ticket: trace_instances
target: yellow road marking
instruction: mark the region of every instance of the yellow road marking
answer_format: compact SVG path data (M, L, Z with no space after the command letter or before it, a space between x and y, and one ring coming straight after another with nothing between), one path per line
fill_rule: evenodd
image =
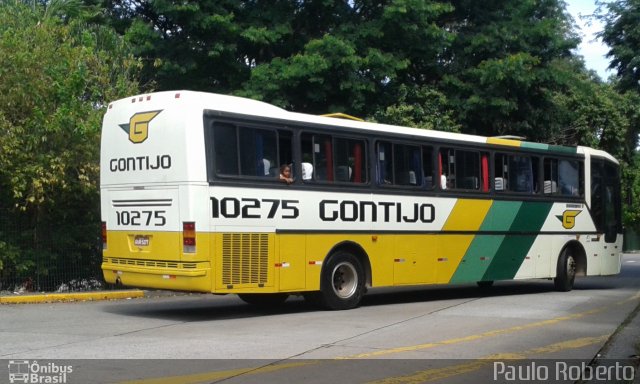
M574 314L526 324L516 326L502 329L493 330L477 334L435 342L387 349L366 353L357 354L343 357L339 357L336 359L356 359L369 358L405 352L409 352L427 349L442 346L463 343L516 332L555 324L561 322L578 319L590 315L603 312L611 308L611 306L606 306ZM620 305L640 298L640 291L629 298L616 302L615 305Z
M340 359L353 359L368 358L404 352L408 352L432 348L440 346L458 344L511 333L524 330L541 327L554 324L565 321L581 318L585 316L602 312L609 308L604 307L579 313L531 323L515 326L508 328L493 330L463 337L450 339L432 343L428 343L409 346L400 347L353 355L339 358Z
M497 360L506 360L525 359L527 356L558 352L567 349L575 349L606 341L609 335L596 336L571 340L531 349L520 353L504 353L489 355L472 362L449 367L432 369L421 371L411 375L389 378L373 382L377 384L393 384L397 383L410 384L436 380L466 373L479 369ZM433 343L429 343L378 351L370 353L335 358L335 360L363 358L430 348L476 340L554 324L564 321L576 319L608 310L612 306L608 306L574 314L503 329L494 330L475 335L451 339ZM263 367L245 368L230 370L208 372L189 375L146 379L122 382L121 384L193 384L228 378L240 375L254 375L318 364L318 360L285 364L271 365ZM616 302L615 305L621 305L630 301L640 299L640 291L629 298Z
M493 363L494 361L513 360L521 360L533 356L542 354L558 352L569 349L576 349L606 341L610 335L607 334L595 337L588 337L565 341L516 353L506 353L494 354L482 357L475 361L469 363L456 365L442 368L436 368L419 371L409 375L387 378L371 382L368 384L414 384L443 379L449 377L468 373L482 368Z
M268 373L286 369L295 368L308 365L317 364L317 362L298 362L294 363L280 364L261 367L240 368L238 369L219 371L214 371L188 375L168 377L145 379L121 382L120 384L192 384L208 382L215 380L224 379L240 375L252 375Z

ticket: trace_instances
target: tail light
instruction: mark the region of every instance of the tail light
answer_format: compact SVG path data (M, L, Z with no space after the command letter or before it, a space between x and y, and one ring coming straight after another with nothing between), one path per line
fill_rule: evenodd
M196 253L196 239L195 222L183 222L183 253Z
M103 221L101 224L101 228L102 246L103 250L107 249L107 229L106 222Z

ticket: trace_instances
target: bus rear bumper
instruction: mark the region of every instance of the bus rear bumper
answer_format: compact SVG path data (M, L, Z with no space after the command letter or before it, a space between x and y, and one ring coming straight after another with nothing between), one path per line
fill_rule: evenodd
M195 262L191 263L175 262L158 262L130 259L112 258L103 258L102 268L105 281L112 284L120 284L131 287L149 288L182 291L205 292L212 292L212 285L211 268L209 262Z

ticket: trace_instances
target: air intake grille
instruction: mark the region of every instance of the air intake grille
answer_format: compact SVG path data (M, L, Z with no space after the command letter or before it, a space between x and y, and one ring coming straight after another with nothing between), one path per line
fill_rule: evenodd
M145 260L136 259L114 258L103 258L103 262L108 263L120 265L128 265L140 267L167 268L189 269L193 269L197 268L197 263L182 263L170 261L170 262L163 261Z
M246 284L263 284L267 283L268 275L268 257L269 251L268 234L261 234L239 233L237 234L223 234L222 255L223 260L222 273L223 284L227 285Z

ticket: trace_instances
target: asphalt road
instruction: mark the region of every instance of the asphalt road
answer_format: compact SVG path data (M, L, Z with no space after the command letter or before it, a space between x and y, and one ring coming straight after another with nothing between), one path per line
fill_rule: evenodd
M321 311L309 306L300 298L291 298L281 307L264 311L247 305L234 296L194 295L153 295L149 298L104 302L22 305L4 305L0 307L0 359L72 365L76 368L64 378L69 382L119 382L136 379L138 383L189 383L212 382L238 383L289 382L378 382L382 383L467 382L472 378L490 382L512 382L507 375L512 364L525 364L542 375L541 365L556 365L547 370L548 379L557 378L557 363L565 360L569 366L591 361L599 352L610 336L640 303L640 255L626 255L619 276L578 278L574 290L566 293L554 292L552 281L542 280L498 282L491 289L479 289L475 285L411 287L370 291L359 308L347 311ZM565 369L558 382L575 382L570 370ZM0 368L0 382L8 382L5 363Z

